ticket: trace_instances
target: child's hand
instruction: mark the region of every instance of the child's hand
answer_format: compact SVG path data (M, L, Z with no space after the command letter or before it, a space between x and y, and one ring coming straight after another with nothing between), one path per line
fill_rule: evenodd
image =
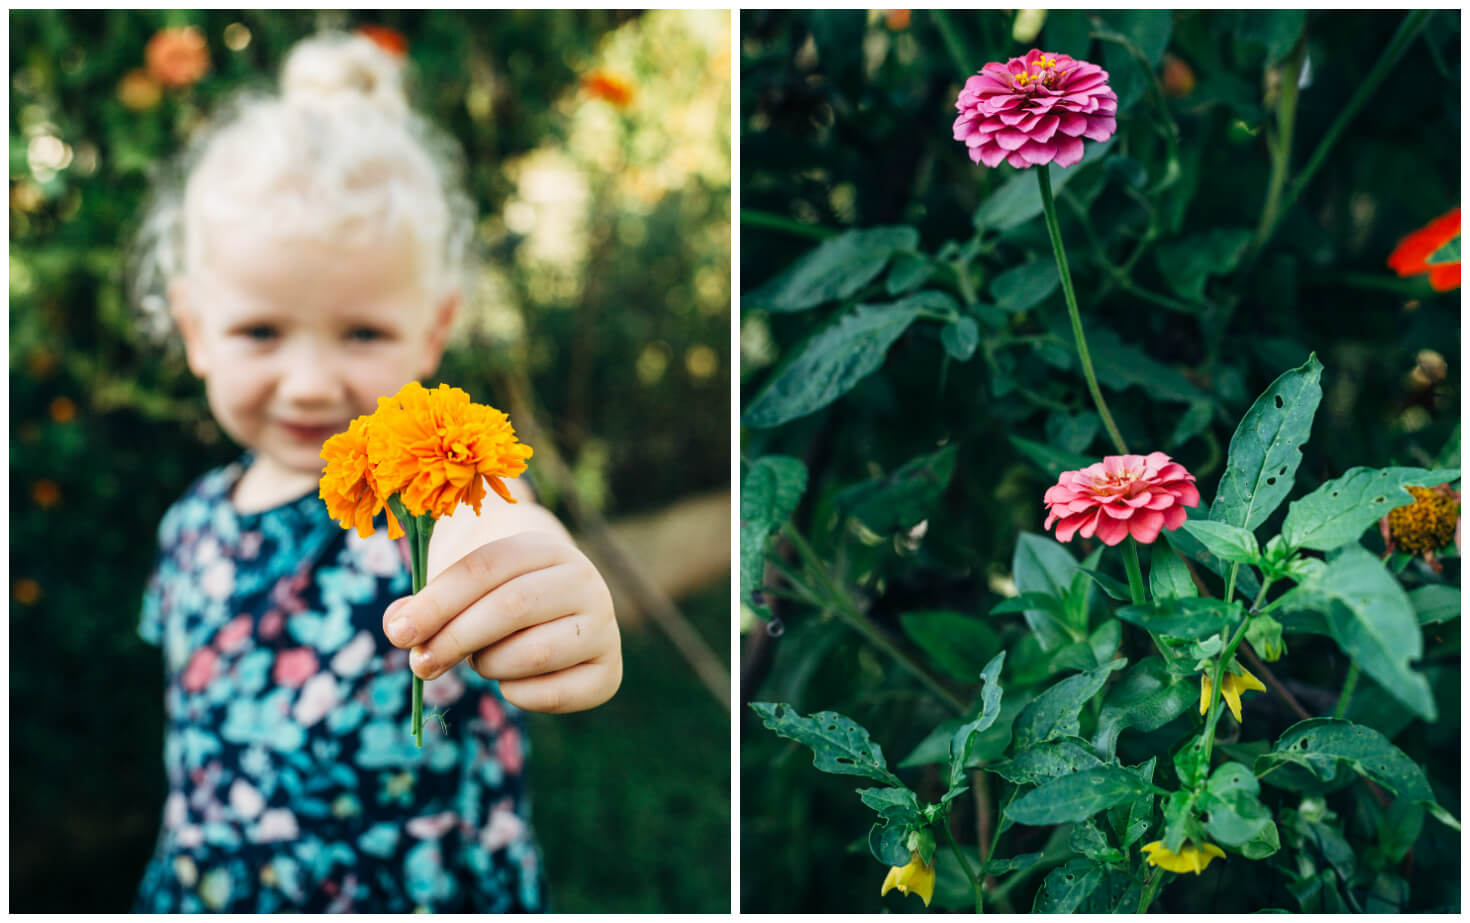
M619 688L622 672L620 642L610 592L598 570L568 539L549 532L523 532L479 546L429 581L420 593L393 602L384 613L384 631L395 646L414 649L409 662L413 672L425 681L439 677L468 656L471 667L485 678L499 681L501 693L509 703L530 711L560 713L590 709L607 701Z

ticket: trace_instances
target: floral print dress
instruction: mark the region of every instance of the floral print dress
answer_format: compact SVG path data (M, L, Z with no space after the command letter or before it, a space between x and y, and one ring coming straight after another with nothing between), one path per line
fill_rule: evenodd
M239 514L229 496L251 458L206 474L167 512L160 526L160 561L145 595L139 634L164 651L166 715L164 757L168 786L158 846L145 871L136 912L494 912L543 910L544 888L526 792L524 716L465 665L426 685L423 749L416 748L409 730L411 701L407 652L391 647L380 628L386 604L411 591L406 552L381 529L367 540L337 526L314 493L261 513Z

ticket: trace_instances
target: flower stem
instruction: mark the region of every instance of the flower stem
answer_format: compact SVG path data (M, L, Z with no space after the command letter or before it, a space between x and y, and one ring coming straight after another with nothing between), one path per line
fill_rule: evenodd
M1218 721L1220 717L1222 694L1222 681L1226 666L1243 640L1251 615L1247 613L1215 665L1204 737L1202 742L1203 766L1208 769ZM1271 582L1271 577L1265 577L1252 610L1256 610L1265 598L1266 592Z
M1166 873L1164 869L1160 868L1155 870L1153 875L1149 879L1146 884L1137 909L1136 914L1146 914L1150 905L1157 894L1163 878Z
M983 888L971 866L949 828L949 814L947 810L940 823L951 849L964 871L966 877L971 883L975 899L975 914L983 914Z
M1062 239L1049 177L1049 165L1043 165L1036 169L1046 222L1056 258L1062 287L1070 318L1080 364L1092 398L1109 435L1120 454L1127 454L1127 448L1110 413L1099 387L1085 338Z
M1131 600L1134 605L1142 605L1146 599L1136 540L1129 534L1123 550L1125 567L1128 576Z
M1352 662L1332 717L1342 719L1345 715L1360 674L1360 669L1357 662Z
M1276 114L1276 130L1270 144L1271 152L1271 166L1266 197L1252 247L1258 253L1275 228L1282 205L1281 198L1289 168L1301 71L1306 54L1306 40L1302 37L1282 70L1280 94Z

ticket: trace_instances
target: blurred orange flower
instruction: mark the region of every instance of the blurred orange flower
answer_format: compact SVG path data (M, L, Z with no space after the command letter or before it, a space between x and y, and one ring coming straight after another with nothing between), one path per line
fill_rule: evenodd
M1188 63L1172 54L1165 53L1162 65L1162 79L1165 95L1174 98L1187 97L1195 88L1197 81L1196 76Z
M405 36L394 28L373 24L367 24L358 26L357 33L371 40L385 50L396 57L401 58L406 56L408 48L408 42Z
M40 479L32 485L32 497L36 504L43 509L48 509L60 502L61 496L59 487L55 482L48 479Z
M366 538L374 534L373 518L385 508L385 498L379 494L368 458L366 429L371 417L366 415L354 419L346 432L333 436L324 444L321 455L326 462L319 488L319 496L326 503L329 513L344 529L355 528L360 537ZM387 513L389 538L396 539L406 534L390 509Z
M633 87L628 81L603 71L593 71L583 77L581 83L583 88L589 95L606 101L620 108L625 108L632 103L633 95Z
M41 587L36 581L26 578L14 581L13 588L13 596L19 602L26 605L34 604L41 596Z
M157 81L144 69L137 68L128 72L119 82L116 95L119 101L127 108L134 111L145 111L158 105L162 97L162 89Z
M891 31L903 31L909 27L911 19L911 11L906 9L899 10L890 10L886 12L885 23L887 28Z
M76 405L69 397L61 396L52 400L49 406L49 413L53 420L59 423L64 423L72 421L76 417L77 409Z
M192 26L161 29L149 41L145 50L145 58L148 75L165 87L175 89L187 87L197 82L209 69L210 64L207 43L202 33Z
M533 449L519 442L507 416L495 408L471 402L466 391L441 384L432 391L413 381L392 398L381 398L367 430L368 454L380 495L387 497L397 493L410 515L439 517L452 512L461 502L469 504L478 516L485 493L485 482L507 502L516 502L500 479L522 474Z
M1461 232L1460 207L1456 208L1403 238L1388 258L1387 265L1401 276L1407 276L1428 273L1430 285L1434 290L1444 292L1460 287L1461 279L1460 240Z

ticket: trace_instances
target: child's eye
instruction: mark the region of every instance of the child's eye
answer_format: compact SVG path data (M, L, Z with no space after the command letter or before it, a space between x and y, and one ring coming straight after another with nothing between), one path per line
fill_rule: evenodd
M278 330L273 326L268 324L254 324L239 328L238 334L250 340L262 342L275 338Z
M376 328L366 327L357 327L348 331L347 338L353 342L374 342L386 339L387 335L384 331Z

